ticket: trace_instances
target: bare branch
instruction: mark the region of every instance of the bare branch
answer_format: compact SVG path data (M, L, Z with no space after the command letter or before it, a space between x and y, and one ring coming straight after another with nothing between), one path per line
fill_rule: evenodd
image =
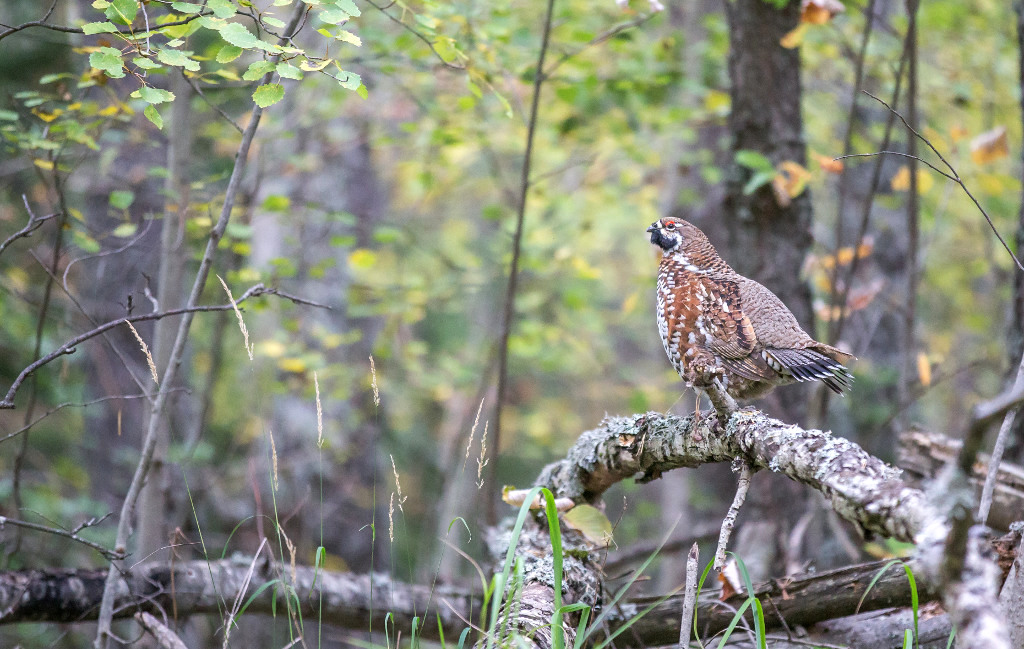
M699 566L699 547L695 541L688 552L686 567L686 578L680 629L679 644L680 649L687 649L693 624L697 595L696 589Z
M741 460L733 464L733 470L738 472L738 481L736 493L727 513L722 522L715 558L715 569L720 571L726 566L726 549L740 509L745 500L751 481L753 471L749 465Z
M982 492L976 522L982 524L986 524L990 512L998 476L1000 463L1015 420L1016 408L1010 408L1005 414L989 460L988 470ZM1011 391L1016 392L1024 391L1024 356L1022 356Z
M512 256L504 301L498 350L498 372L493 435L493 455L490 460L489 483L495 484L498 466L498 454L501 447L502 412L508 381L508 351L515 305L522 240L529 189L534 140L539 111L539 101L545 79L544 64L548 48L553 18L554 0L547 0L540 46L534 76L533 91L528 121L525 148L521 169L517 208L516 225L512 247ZM494 524L496 515L493 498L488 498L486 511L488 524Z
M30 218L26 226L17 232L11 235L0 244L0 254L16 240L23 237L28 237L44 223L48 220L56 217L60 213L54 213L42 216L37 216L30 213Z
M94 549L109 560L123 559L126 555L114 551L78 535L80 530L99 524L111 515L107 513L104 517L90 519L80 524L72 531L62 529L0 516L0 529L9 524L16 527L65 537Z
M74 353L79 344L104 333L127 321L131 323L154 320L177 315L230 310L234 307L230 303L221 305L195 306L127 317L110 321L69 340L55 350L37 360L21 371L0 403L0 409L11 409L15 408L14 399L18 390L26 378L41 367L62 356ZM235 303L240 303L247 299L265 294L278 295L276 291L257 284L246 291ZM288 299L299 300L290 296L282 296Z
M1020 270L1024 271L1024 266L998 231L989 215L963 181L956 170L928 139L922 135L910 125L902 115L883 100L867 91L862 91L883 105L892 113L896 115L910 132L929 147L932 151L949 170L951 175L941 172L932 165L927 165L944 176L956 182L975 205L982 214L994 234ZM880 152L884 154L893 152Z

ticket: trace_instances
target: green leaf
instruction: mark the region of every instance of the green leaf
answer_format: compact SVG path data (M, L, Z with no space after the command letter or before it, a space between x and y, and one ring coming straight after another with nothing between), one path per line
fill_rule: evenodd
M139 5L138 0L110 0L110 4L105 11L105 15L109 20L129 25L133 22L138 12Z
M338 40L352 44L358 47L362 44L360 38L354 34L346 30L341 30L334 36Z
M233 17L236 12L236 6L229 0L208 0L207 5L208 8L213 11L214 15L220 18L227 19Z
M118 30L114 24L108 21L102 21L100 22L93 22L82 25L82 30L85 35L92 35L100 33L116 33Z
M157 53L157 59L167 65L178 67L182 67L190 71L200 71L200 65L197 61L193 60L187 55L192 53L168 48L162 48Z
M253 94L253 99L257 105L263 108L269 107L281 100L284 96L284 87L280 84L271 83L259 86Z
M18 121L19 117L17 113L13 111L7 110L0 110L0 120L7 121Z
M172 9L183 14L199 14L202 10L202 5L189 2L172 2L171 5Z
M139 97L148 104L158 104L173 101L176 96L171 92L166 90L147 86L142 86L137 92ZM132 93L133 97L137 93Z
M238 58L243 52L242 48L228 44L221 47L216 56L216 61L219 63L228 63Z
M758 171L752 176L744 187L742 191L744 195L751 195L764 186L770 183L776 175L776 173L773 169L769 171Z
M137 224L133 223L122 223L113 230L111 234L116 237L121 238L127 238L132 236L137 232L138 228Z
M228 23L220 29L221 37L230 44L246 49L251 49L258 46L260 42L245 26L239 23Z
M343 71L343 76L339 76L338 79L339 84L344 88L351 90L358 90L362 84L361 83L361 77L356 73L348 71Z
M134 192L127 190L113 190L109 196L109 204L116 209L127 209L134 202L135 196Z
M352 16L357 17L361 15L361 12L352 0L335 0L334 5L343 10Z
M45 75L39 79L39 84L44 85L49 84L62 79L69 79L74 77L69 73L56 73L54 74L49 74Z
M563 514L563 519L567 526L580 532L587 540L596 545L603 547L609 545L612 537L612 526L606 515L598 509L590 505L582 504L574 507Z
M258 80L275 69L275 65L271 61L260 60L251 64L243 75L243 79L247 81L253 81Z
M335 25L347 21L351 16L347 11L335 8L320 11L319 17L321 21L327 24Z
M157 128L162 130L163 126L163 119L153 104L145 106L144 114L147 119L154 124Z
M276 28L282 28L286 26L285 22L271 16L264 15L260 18L264 24L269 25Z
M774 166L770 160L762 154L756 151L750 150L741 150L736 152L735 157L736 163L751 170L756 171L766 172L770 171L774 173Z
M304 77L302 71L297 67L288 63L282 62L277 65L277 73L283 78L296 80L300 80Z
M163 67L157 63L145 57L139 57L133 58L132 63L141 69L147 70L160 69Z
M123 69L122 53L117 49L109 47L101 47L100 49L91 53L89 62L92 67L102 71L110 78L121 78L125 76Z

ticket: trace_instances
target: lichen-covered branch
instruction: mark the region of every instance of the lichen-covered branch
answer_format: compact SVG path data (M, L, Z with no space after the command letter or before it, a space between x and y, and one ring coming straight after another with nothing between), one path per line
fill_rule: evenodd
M1009 647L1005 626L995 614L997 568L984 554L984 541L974 529L972 542L964 548L964 570L955 577L942 570L944 543L950 531L951 502L963 496L953 483L948 490L939 490L930 498L904 481L901 471L874 457L850 441L819 430L807 430L768 417L753 409L736 411L723 427L713 418L677 417L654 413L606 419L599 428L583 434L564 459L545 468L536 483L550 488L556 496L597 505L603 492L618 481L640 474L642 480L656 479L664 471L708 463L737 460L754 469L768 469L822 492L838 515L855 524L867 534L875 534L919 544L920 581L944 592L944 603L960 630L964 647ZM533 577L527 572L527 585Z

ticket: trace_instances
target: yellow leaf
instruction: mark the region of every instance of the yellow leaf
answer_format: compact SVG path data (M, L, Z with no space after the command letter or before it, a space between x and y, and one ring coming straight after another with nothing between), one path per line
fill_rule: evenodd
M976 164L985 164L1008 156L1009 152L1007 140L1007 130L1005 126L999 126L976 137L970 142L971 158Z
M299 358L281 358L277 364L280 369L287 372L300 373L305 371L307 367L306 362Z
M110 117L116 115L121 111L118 105L112 104L98 111L99 116Z
M804 191L811 175L803 166L793 161L787 160L780 163L777 167L777 174L771 183L778 204L783 207L788 206L792 200Z
M348 262L351 267L364 270L371 268L375 265L377 256L373 251L366 249L357 249L350 254Z
M260 355L272 358L279 358L283 356L286 350L284 344L275 340L269 340L258 343L256 347L257 351Z
M639 299L639 292L634 291L624 299L621 308L622 314L629 314L634 312L637 306Z
M927 387L931 384L932 376L930 363L927 356L924 352L919 352L917 356L917 365L918 375L922 386Z
M56 109L52 112L47 112L34 108L31 112L44 122L49 123L55 120L63 113L63 109Z
M729 94L725 92L717 90L710 90L705 97L704 104L705 109L712 113L727 113L731 105L731 98Z
M780 45L784 48L789 49L793 49L801 45L810 23L802 22L796 27L780 39Z
M38 167L45 170L54 170L54 162L46 160L37 158L33 160L34 164Z
M891 181L891 188L895 191L908 191L910 187L910 173L908 165L903 165L893 177ZM917 186L919 194L924 194L934 186L934 179L925 169L918 169L917 176Z
M968 131L961 125L957 124L950 128L950 138L954 143L958 142L963 139L968 135Z

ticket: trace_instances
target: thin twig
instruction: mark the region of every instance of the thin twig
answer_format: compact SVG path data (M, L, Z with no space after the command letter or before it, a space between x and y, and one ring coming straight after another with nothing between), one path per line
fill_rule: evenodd
M985 524L991 509L996 484L998 476L998 469L1014 424L1017 409L1010 409L1005 414L990 456L988 464L988 470L983 487L978 511L975 521L980 524ZM1011 391L1018 392L1024 389L1024 354L1022 356Z
M34 27L40 27L49 30L65 33L84 34L84 30L80 28L57 25L46 23L46 18L40 20L27 22L17 26L10 26L0 23L0 27L6 27L6 31L0 32L0 40L22 30ZM184 19L159 25L156 30L161 30L165 28L183 25L190 23L198 18L205 16L212 15L213 11L205 11L198 14L192 15ZM135 32L129 26L127 29L119 30L112 32L121 35L136 36Z
M0 444L13 438L32 428L41 421L61 410L70 407L78 407L83 408L100 403L113 400L151 399L156 393L141 393L132 395L111 395L99 398L86 402L64 402L52 408L29 423L21 428L0 438ZM171 391L189 391L185 388L176 388Z
M190 77L181 72L183 77L189 84L195 93L212 109L216 112L239 133L243 133L243 128L227 113L217 105L212 102L203 92L199 85Z
M107 560L122 559L126 556L87 539L81 537L76 533L86 528L97 525L111 515L108 514L98 519L90 519L79 525L72 531L57 528L0 516L0 529L9 524L16 527L62 536L87 546L102 554Z
M69 340L52 352L42 357L21 371L4 398L0 403L0 409L11 409L15 407L14 398L19 388L26 378L38 369L61 356L74 353L77 345L126 322L136 322L154 320L177 315L188 315L201 312L210 312L232 310L233 306L229 304L221 305L193 306L153 313L132 316L125 318L119 318L100 325L91 330ZM236 304L250 298L266 294L277 294L274 290L264 288L262 284L257 284L248 290L236 300Z
M899 118L910 132L929 147L932 151L949 170L953 177L951 179L958 184L965 193L972 201L985 218L990 228L1019 269L1024 271L1024 266L1008 245L995 226L991 218L965 184L956 170L929 140L912 127L902 115L883 100L867 91L862 91L880 103Z
M386 6L378 5L371 0L367 0L368 3L383 14L392 21L398 24L411 33L427 45L428 47L445 67L455 70L466 70L465 66L457 65L446 61L441 54L437 51L433 42L424 35L400 19L390 14L387 10L393 3Z
M654 17L656 13L643 14L632 20L619 24L599 34L594 37L584 45L570 52L563 54L560 58L553 62L550 66L544 73L546 78L550 78L556 69L572 58L580 54L591 47L602 43L610 39L619 34L641 25Z
M881 151L869 153L847 154L833 158L837 161L852 158L869 157L891 155L909 158L924 164L940 175L954 182L959 182L958 178L943 171L931 163L917 156L903 152L886 150L887 151Z
M493 485L497 484L496 477L501 438L502 409L508 381L508 348L513 318L523 231L529 188L529 182L534 140L539 110L539 100L543 84L546 79L544 72L544 62L548 48L553 16L554 0L548 0L537 63L534 73L533 93L527 131L526 144L521 171L516 226L513 242L512 258L505 298L498 355L499 366L495 413L495 422L492 442L493 454L489 470L489 482ZM487 520L490 525L496 522L495 498L487 498Z
M722 523L715 558L715 570L723 570L726 561L725 557L726 549L740 509L744 502L750 486L753 470L747 462L741 460L736 463L739 464L739 474L736 494ZM734 470L737 468L734 463Z
M30 218L26 226L3 241L0 245L0 254L16 240L23 237L28 237L46 221L57 216L58 212L41 216L30 215Z
M99 326L99 323L90 315L82 304L56 276L51 269L30 250L30 253L48 275L57 283L56 285L61 288L67 298L78 310L94 327ZM139 388L142 393L146 393L146 388L133 370L131 364L123 352L105 332L103 335L104 340L121 362L128 375L135 383ZM152 397L148 400L152 403Z
M684 649L688 646L691 632L694 622L694 613L697 595L696 589L699 564L698 560L699 554L698 544L694 542L688 553L686 565L686 577L679 640L679 649Z
M229 222L241 183L251 145L263 113L263 108L257 104L253 108L249 123L241 139L219 217L210 234L185 309L196 308L208 278L215 254ZM161 390L153 404L136 469L121 507L114 548L119 551L126 551L136 503L151 466L166 403L168 392ZM95 649L105 649L110 643L116 585L121 562L112 562L104 589L94 643ZM174 385L195 311L186 311L179 325L168 360L163 386ZM296 3L295 11L284 32L289 38L293 36L307 9L305 3ZM268 83L273 80L275 73L264 75L261 83ZM269 61L276 63L281 56L275 54Z

